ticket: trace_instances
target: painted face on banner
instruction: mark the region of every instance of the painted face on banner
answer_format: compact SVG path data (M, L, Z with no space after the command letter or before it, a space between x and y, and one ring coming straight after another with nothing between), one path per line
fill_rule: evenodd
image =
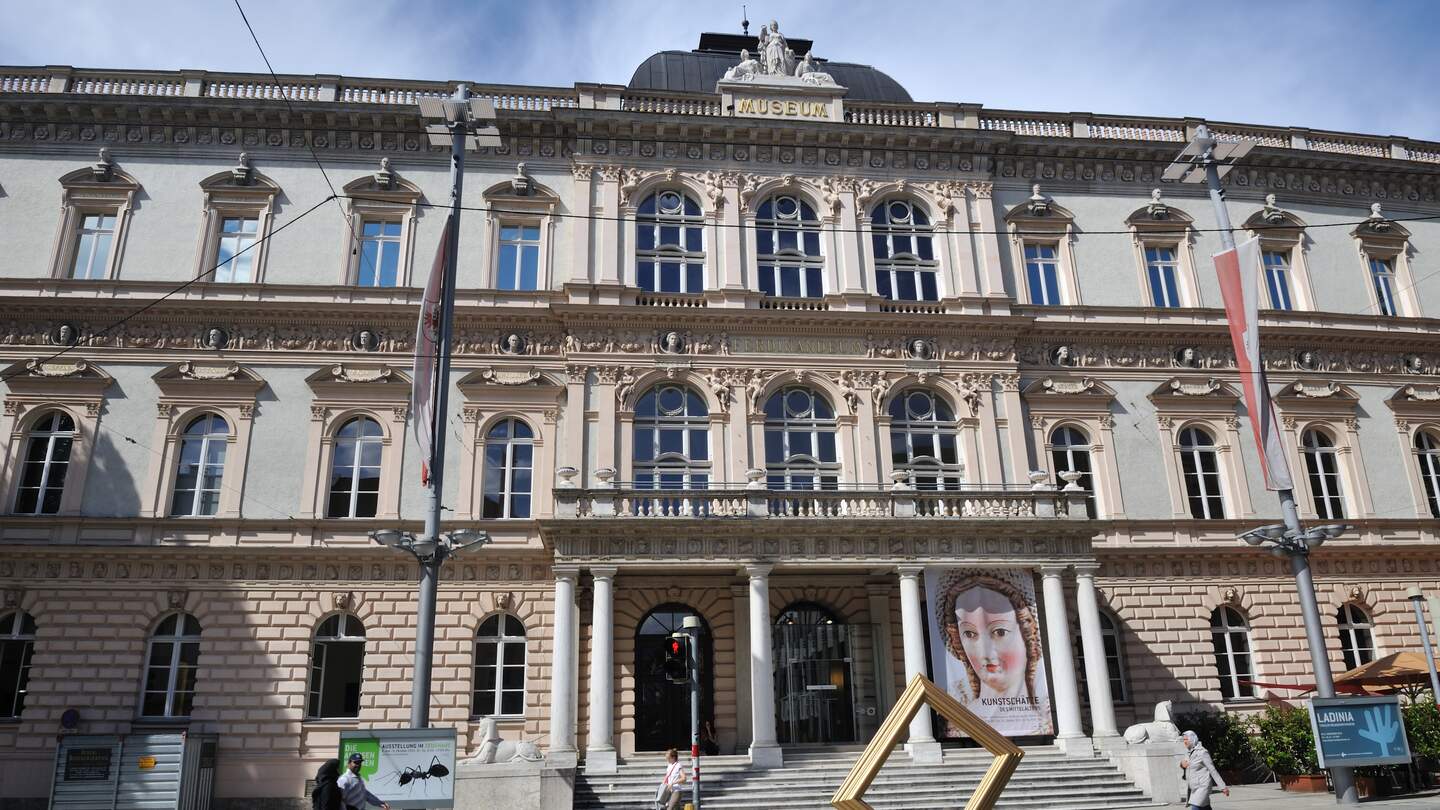
M1003 595L987 588L970 588L958 596L956 603L956 617L964 652L982 684L982 691L1003 695L1017 693L1023 688L1026 669L1026 646L1015 610L1009 600Z

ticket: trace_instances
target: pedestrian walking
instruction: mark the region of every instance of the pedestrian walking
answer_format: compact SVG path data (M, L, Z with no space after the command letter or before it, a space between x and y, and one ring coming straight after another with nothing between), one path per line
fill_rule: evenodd
M329 759L324 762L317 771L315 779L315 786L312 792L312 810L343 810L342 792L337 783L340 776L340 761L336 759Z
M1210 794L1217 786L1227 798L1231 792L1218 772L1209 753L1204 747L1195 731L1185 731L1182 736L1182 741L1188 752L1187 757L1179 763L1186 774L1188 794L1188 805L1191 810L1202 810L1210 807Z
M369 791L359 773L363 764L363 755L357 752L348 756L346 773L339 778L337 784L341 791L346 810L363 810L370 805L375 805L384 810L391 810L388 805Z
M667 767L657 790L655 798L655 807L659 810L674 810L678 808L683 795L682 786L688 779L684 767L679 761L678 749L670 748L666 754Z

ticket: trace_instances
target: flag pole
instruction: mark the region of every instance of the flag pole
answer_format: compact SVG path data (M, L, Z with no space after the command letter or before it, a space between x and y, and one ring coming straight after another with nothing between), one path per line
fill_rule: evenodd
M1320 698L1333 698L1336 694L1309 564L1308 548L1302 545L1286 551L1296 583L1316 685L1316 692ZM1206 126L1201 125L1196 131L1196 140L1205 146L1196 160L1203 168L1224 251L1237 251L1214 150L1215 143ZM1304 537L1292 488L1277 489L1286 537ZM1330 767L1337 804L1355 804L1359 802L1351 767ZM1259 377L1253 381L1256 388L1267 387L1262 365L1250 371ZM1268 418L1268 414L1251 412L1250 419L1257 420ZM1269 393L1266 389L1261 407L1268 408ZM1264 465L1266 447L1258 447Z

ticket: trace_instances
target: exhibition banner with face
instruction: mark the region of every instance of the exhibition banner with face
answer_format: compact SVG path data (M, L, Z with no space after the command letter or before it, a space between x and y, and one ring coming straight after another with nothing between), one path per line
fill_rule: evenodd
M1012 737L1054 734L1033 576L1029 570L934 566L925 569L925 584L930 612L932 670L939 685L1001 734ZM947 737L964 736L947 725L940 733Z

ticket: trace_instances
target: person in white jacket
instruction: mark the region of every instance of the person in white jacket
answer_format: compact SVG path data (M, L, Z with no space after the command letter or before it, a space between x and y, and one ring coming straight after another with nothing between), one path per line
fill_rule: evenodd
M348 810L364 810L369 805L375 805L384 810L390 810L389 805L377 797L366 788L364 781L359 774L363 761L363 755L357 752L350 755L347 761L347 769L337 782L342 794L342 799Z
M1190 810L1203 810L1210 807L1210 795L1212 790L1217 787L1228 797L1230 792L1214 765L1211 757L1194 731L1185 731L1182 736L1183 743L1188 751L1187 758L1181 761L1181 767L1186 771L1187 785L1189 792L1187 802Z

